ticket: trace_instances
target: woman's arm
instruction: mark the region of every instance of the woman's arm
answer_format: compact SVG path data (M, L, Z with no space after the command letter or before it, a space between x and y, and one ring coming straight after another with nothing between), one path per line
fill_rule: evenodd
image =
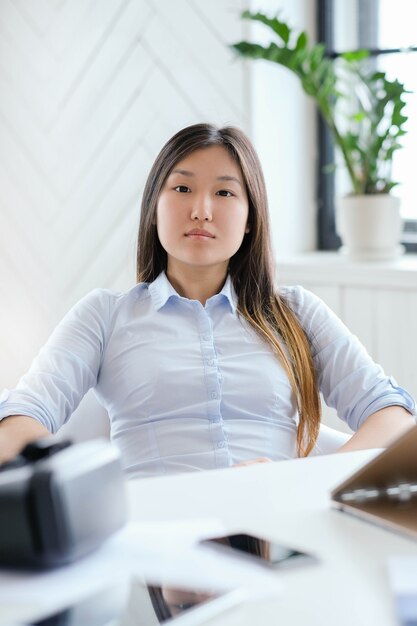
M13 458L28 443L37 439L50 435L50 432L41 424L33 418L21 415L15 415L4 418L0 423L0 463L3 463Z
M411 414L401 406L388 406L370 415L363 423L352 437L338 451L342 452L372 448L384 448L388 446L397 438L416 425L415 420Z
M336 409L338 415L355 432L350 441L340 447L342 451L371 448L385 447L415 424L412 416L415 412L415 402L408 392L399 386L393 377L385 374L381 366L374 362L356 336L351 333L343 323L324 302L310 292L299 287L293 289L289 296L292 300L292 305L309 339L320 390L327 406Z
M98 289L86 295L70 310L57 326L46 343L33 361L29 370L20 380L14 389L5 389L0 396L0 419L31 416L29 426L30 432L35 428L35 435L39 432L37 423L42 424L47 431L54 433L69 419L88 390L96 385L109 326L111 292ZM21 430L15 435L19 439Z

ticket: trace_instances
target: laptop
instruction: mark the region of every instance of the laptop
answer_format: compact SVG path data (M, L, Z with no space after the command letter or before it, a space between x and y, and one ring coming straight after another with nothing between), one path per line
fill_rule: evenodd
M417 540L417 425L397 439L386 449L330 492L333 503L338 509L355 515L390 530L404 534Z

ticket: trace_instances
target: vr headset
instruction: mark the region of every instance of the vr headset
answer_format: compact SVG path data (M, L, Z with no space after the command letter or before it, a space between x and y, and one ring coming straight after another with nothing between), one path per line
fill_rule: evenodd
M117 451L106 440L97 440L74 444L69 441L57 442L49 437L31 443L13 460L0 466L0 565L14 566L47 567L67 564L95 550L110 536L124 525L127 517L123 474Z

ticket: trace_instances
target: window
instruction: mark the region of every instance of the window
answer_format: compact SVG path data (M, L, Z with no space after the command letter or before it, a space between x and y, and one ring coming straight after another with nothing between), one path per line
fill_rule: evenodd
M326 44L328 54L335 56L346 50L367 49L376 68L381 69L386 72L389 78L399 78L412 93L407 96L407 106L405 113L409 118L407 124L408 133L403 139L404 149L397 151L393 164L393 178L400 183L395 189L395 194L401 198L401 211L406 223L403 241L408 251L417 252L417 196L415 166L417 159L417 34L415 28L415 0L363 0L317 0L318 38ZM324 166L334 162L334 151L331 136L323 122L319 119L319 148L318 179L319 201L318 227L319 235L318 248L323 249L336 249L341 243L335 231L334 202L335 194L344 193L344 185L345 177L343 171L337 169L335 174L323 173Z

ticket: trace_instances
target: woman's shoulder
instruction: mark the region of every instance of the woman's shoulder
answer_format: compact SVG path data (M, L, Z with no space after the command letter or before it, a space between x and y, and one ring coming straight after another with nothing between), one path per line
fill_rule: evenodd
M307 289L300 285L292 285L290 286L280 286L278 289L278 293L279 297L285 300L288 305L295 313L299 313L303 311L303 309L313 306L319 306L324 303L320 298Z
M319 297L312 292L300 285L293 286L283 286L278 288L278 294L286 303L296 316L310 338L319 338L323 336L330 337L348 334L348 330L344 324L329 306Z
M324 301L312 292L300 285L293 286L280 286L278 289L278 295L283 299L298 318L302 325L307 328L331 322L337 324L341 323L338 317Z
M145 299L149 298L148 283L138 283L129 289L122 291L105 288L95 288L84 295L72 308L69 312L83 313L87 312L104 317L112 316L117 311L125 306L129 307L133 304Z
M138 283L126 290L117 290L106 288L97 287L88 292L80 301L93 302L107 302L120 303L125 301L142 299L148 297L148 283Z

